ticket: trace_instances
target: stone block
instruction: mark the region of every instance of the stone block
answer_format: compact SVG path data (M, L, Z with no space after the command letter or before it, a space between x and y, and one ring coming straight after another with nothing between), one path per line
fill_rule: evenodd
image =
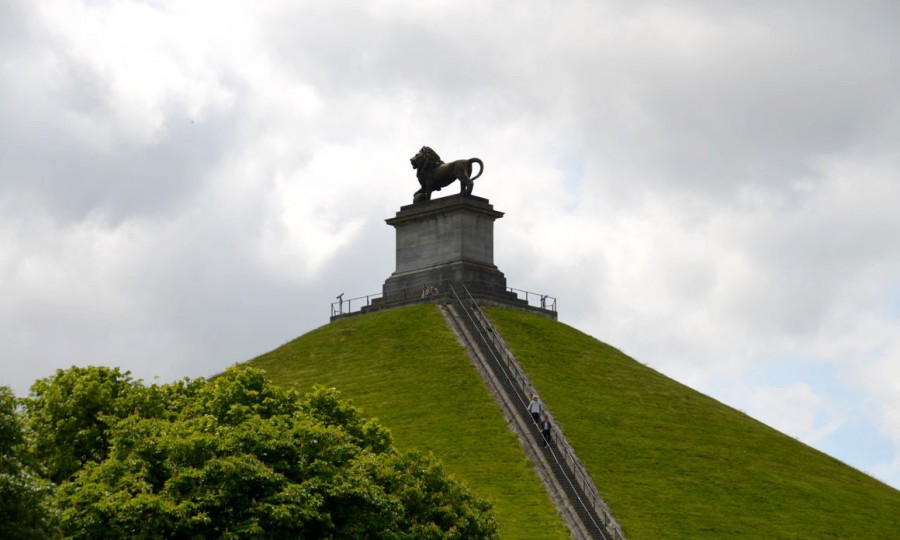
M417 294L417 290L430 285L437 286L448 281L465 285L471 290L507 297L505 276L493 263L493 223L504 214L495 210L487 199L471 196L454 195L449 197L403 206L394 217L385 221L396 229L396 269L385 282L383 290L385 300L390 303L399 295Z

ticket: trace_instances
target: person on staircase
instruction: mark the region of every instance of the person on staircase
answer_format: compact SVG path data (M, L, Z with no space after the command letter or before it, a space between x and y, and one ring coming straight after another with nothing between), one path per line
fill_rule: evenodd
M536 426L540 426L541 416L544 411L544 407L538 395L533 395L531 402L528 403L527 410L531 415Z
M541 434L543 439L543 447L546 448L551 444L551 424L549 419L546 415L542 415L540 425Z

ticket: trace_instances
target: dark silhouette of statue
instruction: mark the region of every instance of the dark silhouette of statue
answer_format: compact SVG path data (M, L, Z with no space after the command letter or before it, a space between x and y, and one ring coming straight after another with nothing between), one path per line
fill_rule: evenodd
M444 163L436 152L427 146L423 146L419 152L410 160L413 168L417 170L417 177L421 188L414 193L413 202L416 203L430 200L432 192L440 190L458 180L460 181L460 194L466 196L471 195L475 179L481 176L484 170L484 163L478 158L473 158L453 161L449 163ZM471 176L473 163L477 163L480 169L475 176Z

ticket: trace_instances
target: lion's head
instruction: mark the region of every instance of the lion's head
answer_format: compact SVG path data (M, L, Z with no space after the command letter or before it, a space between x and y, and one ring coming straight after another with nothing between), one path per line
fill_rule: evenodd
M443 164L443 162L437 153L429 147L423 146L419 152L414 156L410 160L413 168L417 170L417 176L422 177L423 175L430 174L434 169Z

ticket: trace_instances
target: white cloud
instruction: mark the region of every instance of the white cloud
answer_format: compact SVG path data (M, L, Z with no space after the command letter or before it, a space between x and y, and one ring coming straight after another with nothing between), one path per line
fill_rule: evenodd
M874 3L864 10L835 3L798 6L773 1L732 7L713 3L525 2L167 2L49 0L39 4L16 0L0 5L0 335L6 361L2 376L21 393L35 378L72 363L117 363L145 378L208 374L266 350L328 320L328 303L341 291L349 297L374 292L393 269L393 231L384 223L417 189L408 158L424 143L447 159L480 156L487 166L474 191L508 214L495 225L495 261L513 286L555 295L564 321L611 343L669 375L756 415L813 444L829 446L859 417L892 443L891 460L850 453L837 456L900 486L897 381L900 272L898 155L899 9L891 2Z
M821 444L824 439L835 432L845 420L841 415L828 410L827 401L807 384L796 383L782 387L757 387L750 393L749 402L753 414L777 429L787 434L798 438L814 446Z

